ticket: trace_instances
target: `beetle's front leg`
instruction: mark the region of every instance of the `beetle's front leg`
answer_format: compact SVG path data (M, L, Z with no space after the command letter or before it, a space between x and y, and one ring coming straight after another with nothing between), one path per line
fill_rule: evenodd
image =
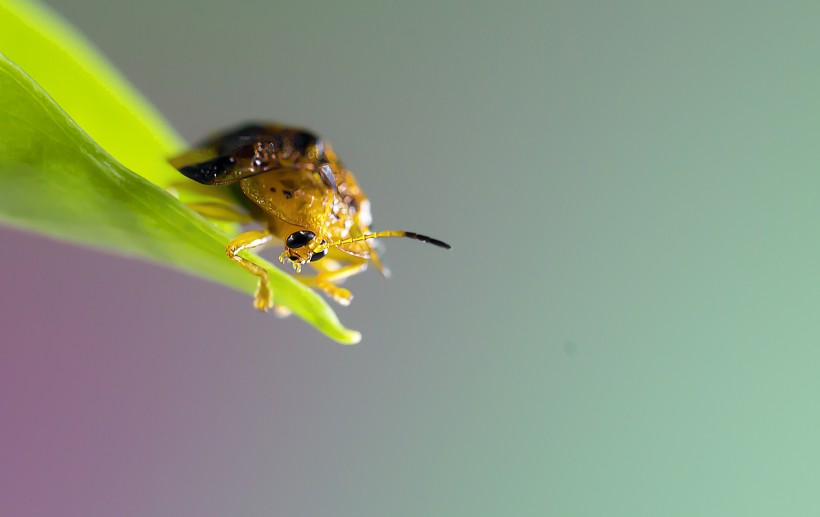
M242 234L233 239L228 245L226 249L227 256L238 263L242 268L259 277L258 285L255 294L254 307L259 310L265 312L273 306L273 298L269 283L268 270L248 259L237 255L243 251L260 247L269 243L273 237L268 231L250 231Z
M313 277L299 277L300 281L307 285L314 286L323 291L341 305L346 306L350 305L353 296L349 290L338 286L336 284L348 278L365 271L367 268L367 262L358 260L356 262L344 265L335 269L330 269L324 262L314 263L310 264L320 271Z

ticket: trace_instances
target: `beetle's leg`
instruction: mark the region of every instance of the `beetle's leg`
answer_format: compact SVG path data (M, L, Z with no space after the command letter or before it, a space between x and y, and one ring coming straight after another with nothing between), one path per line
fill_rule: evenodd
M211 186L201 184L186 180L172 183L165 189L176 197L184 204L204 217L215 220L238 223L248 223L254 221L253 217L245 208L238 204L234 195L229 191Z
M341 305L345 306L349 305L353 297L349 290L339 287L335 284L345 279L360 273L367 269L367 261L362 261L347 265L334 270L330 270L321 262L312 264L320 271L314 277L305 279L303 282L322 290Z
M377 269L385 278L391 278L391 273L388 267L383 264L377 251L373 246L369 246L370 250L370 254L369 258Z
M171 182L165 189L170 193L176 197L181 198L190 194L207 197L213 197L215 192L214 186L205 185L187 180Z
M266 231L248 231L234 238L228 245L226 249L227 256L238 263L242 267L251 273L259 277L258 287L255 293L254 307L259 310L265 312L273 306L273 299L269 283L268 273L266 269L248 259L237 255L242 251L251 249L266 245L271 241L272 235Z
M254 218L247 212L233 205L217 202L203 202L199 203L188 203L185 205L204 217L211 219L230 222L241 223L249 223L254 221Z

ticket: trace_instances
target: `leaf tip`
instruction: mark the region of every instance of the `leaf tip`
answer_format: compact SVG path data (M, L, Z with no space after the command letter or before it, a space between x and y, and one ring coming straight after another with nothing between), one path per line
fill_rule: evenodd
M353 345L358 344L361 340L362 336L360 332L352 330L346 330L343 335L339 337L338 341L342 344L347 345Z

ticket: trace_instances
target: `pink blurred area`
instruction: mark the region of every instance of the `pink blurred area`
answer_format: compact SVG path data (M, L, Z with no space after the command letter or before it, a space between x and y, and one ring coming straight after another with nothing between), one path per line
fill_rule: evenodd
M298 320L281 320L252 311L248 297L212 284L145 263L74 247L14 230L1 229L0 239L3 255L0 278L2 333L0 352L0 516L177 515L230 515L255 479L266 479L265 470L291 463L299 474L292 447L280 446L304 438L304 426L312 417L303 409L313 404L310 385L320 389L306 363L313 352L336 346ZM294 374L301 362L306 378Z

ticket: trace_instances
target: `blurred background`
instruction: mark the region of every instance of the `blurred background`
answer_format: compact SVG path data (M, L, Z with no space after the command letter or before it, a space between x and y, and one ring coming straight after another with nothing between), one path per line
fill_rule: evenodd
M820 512L820 410L820 235L819 176L820 93L820 3L717 2L421 2L375 5L369 2L51 0L50 5L88 36L190 141L247 119L274 120L312 128L330 140L372 199L376 228L409 228L453 243L451 252L400 240L386 242L392 280L371 271L348 282L357 299L338 311L343 322L365 334L357 347L338 346L298 320L256 314L247 296L159 267L0 228L0 325L0 514L19 516L391 516L810 515Z

